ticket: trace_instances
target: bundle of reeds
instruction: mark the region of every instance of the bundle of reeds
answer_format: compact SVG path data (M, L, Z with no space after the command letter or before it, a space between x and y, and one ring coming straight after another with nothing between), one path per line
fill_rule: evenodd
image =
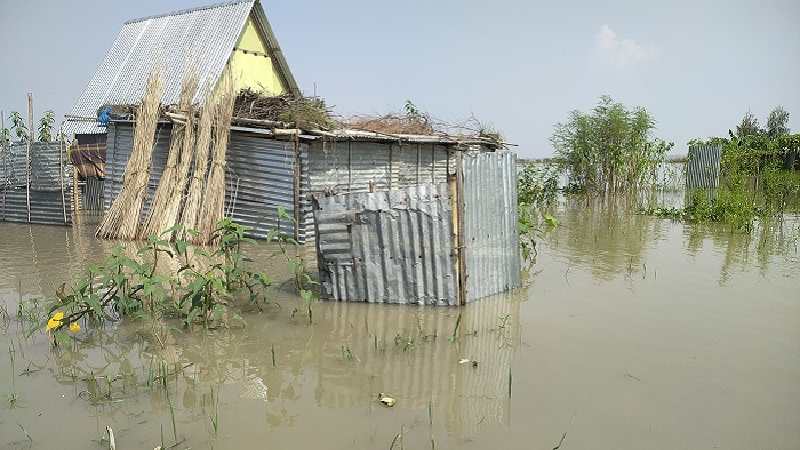
M224 213L226 152L230 134L230 125L233 114L234 100L233 87L229 76L224 76L221 81L217 97L215 102L213 124L213 146L212 159L207 180L205 194L198 222L199 240L204 244L210 243L218 223L223 217Z
M187 196L181 214L180 222L186 230L197 230L202 205L208 167L209 149L211 142L212 125L214 113L214 95L208 95L203 105L200 116L197 133L197 137L193 151L194 166L190 180Z
M197 89L197 76L189 75L182 81L181 92L177 111L185 117L185 123L174 122L170 140L170 144L167 162L159 182L149 214L139 230L140 238L146 238L150 235L158 235L174 226L177 221L178 212L185 188L192 156L194 131L192 100ZM171 236L160 236L165 239L171 239Z
M143 100L136 113L136 118L133 149L125 170L122 189L105 215L96 232L98 238L131 240L136 238L139 218L147 193L154 140L157 123L160 113L160 103L163 87L160 73L157 69L149 76Z

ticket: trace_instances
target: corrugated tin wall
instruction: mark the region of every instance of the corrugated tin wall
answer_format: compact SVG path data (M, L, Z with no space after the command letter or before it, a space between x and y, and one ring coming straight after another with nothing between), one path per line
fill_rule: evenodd
M463 224L466 277L466 298L467 302L511 289L520 286L520 271L521 267L517 221L516 154L508 151L490 153L466 152L463 155Z
M227 155L225 211L237 222L252 227L251 237L264 238L277 224L277 207L284 207L290 215L294 215L294 185L295 143L279 141L254 134L238 131L232 131ZM132 148L133 128L129 123L116 123L109 127L106 175L104 187L105 208L109 207L120 191L124 172ZM155 190L166 162L171 130L171 126L162 126L158 129L152 159L149 191L142 216L149 210ZM294 224L285 221L279 224L282 231L294 236L295 230ZM306 144L299 143L301 160L303 155Z
M318 235L319 263L322 295L331 299L383 303L457 305L457 287L452 250L452 208L447 183L437 185L423 184L393 191L355 193L316 198L315 217Z
M706 188L717 188L719 184L721 152L721 147L718 145L706 144L708 145L694 145L690 146L686 165L686 181L687 189Z
M35 142L31 147L30 223L70 225L72 221L72 166L67 158L66 151L59 143L47 143ZM15 222L28 222L28 216L26 196L26 160L27 148L26 144L13 144L4 149L0 149L0 220Z
M240 132L232 132L228 151L228 158L226 172L226 211L233 220L253 228L252 237L264 238L270 230L279 227L284 232L294 237L295 227L293 223L285 221L278 222L277 208L282 206L292 217L295 209L294 204L295 150L294 143L267 139L261 136Z
M369 192L371 186L374 191L383 191L391 189L399 189L423 183L446 183L448 174L455 174L454 156L456 152L443 145L429 144L352 141L335 141L317 140L303 150L308 159L308 165L303 167L302 191L304 200L310 196L331 193ZM310 203L303 203L300 234L307 243L313 241L314 235L313 213Z

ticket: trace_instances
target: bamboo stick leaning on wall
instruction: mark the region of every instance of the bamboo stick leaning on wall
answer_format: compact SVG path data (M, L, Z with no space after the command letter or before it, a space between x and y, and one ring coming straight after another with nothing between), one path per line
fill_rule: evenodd
M213 130L213 148L211 164L206 185L205 196L200 214L198 218L198 229L200 233L198 237L203 245L211 242L218 223L224 216L225 180L226 152L230 135L230 126L232 118L235 97L230 77L226 71L221 81L214 109Z
M160 111L160 101L163 90L163 85L159 71L156 70L149 76L144 98L141 104L137 109L133 148L125 170L123 185L120 192L105 215L96 232L96 236L100 238L132 240L136 238L140 215L147 192L155 133Z
M193 138L192 101L197 89L197 78L192 74L183 79L178 107L180 113L186 115L186 123L173 122L167 161L165 168L159 181L149 213L139 230L139 237L145 239L150 235L158 235L174 226L177 220L177 212L185 187L192 154L191 147L186 150L185 140L189 139L193 144ZM172 236L162 236L162 238L171 239Z

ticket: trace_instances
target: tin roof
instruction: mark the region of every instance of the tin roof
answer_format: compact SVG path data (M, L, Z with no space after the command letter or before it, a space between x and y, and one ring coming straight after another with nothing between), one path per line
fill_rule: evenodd
M108 104L138 104L143 96L148 76L155 67L160 67L164 88L162 104L177 104L184 73L190 69L196 72L200 88L194 100L199 103L217 82L230 56L248 18L252 12L256 27L264 38L291 93L300 94L299 90L258 0L238 0L207 6L137 19L126 22L67 118L64 130L66 134L95 134L106 133L93 119L101 106Z

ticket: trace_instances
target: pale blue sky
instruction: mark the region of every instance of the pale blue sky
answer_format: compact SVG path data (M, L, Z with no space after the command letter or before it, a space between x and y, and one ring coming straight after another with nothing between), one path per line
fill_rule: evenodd
M342 114L383 112L400 109L406 98L441 119L456 120L473 115L498 127L524 156L546 156L553 153L549 140L553 124L564 119L572 108L589 109L603 93L628 104L645 106L658 120L658 136L675 142L677 152L683 152L688 138L725 134L749 109L763 121L773 105L781 104L792 113L790 127L800 130L800 1L704 2L620 2L450 1L313 1L267 0L262 2L295 76L304 92L311 93L315 82L318 90ZM0 67L0 109L24 111L26 91L33 90L37 117L44 109L54 109L60 119L77 98L125 20L214 2L201 0L73 1L0 0L0 37L4 50Z

